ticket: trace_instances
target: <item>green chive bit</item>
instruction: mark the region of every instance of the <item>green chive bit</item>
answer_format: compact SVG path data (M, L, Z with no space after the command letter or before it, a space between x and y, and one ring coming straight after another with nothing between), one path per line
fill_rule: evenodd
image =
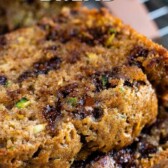
M12 146L7 149L11 151L12 151L16 148L13 146Z
M70 97L67 99L67 103L72 106L76 106L77 104L77 98L75 97Z
M12 84L11 81L6 81L5 86L6 87L8 87Z
M112 27L109 31L109 34L116 34L117 31L113 28Z
M113 39L114 39L117 32L116 30L112 28L112 29L109 30L109 36L107 40L106 41L105 45L108 47L110 47L112 43Z
M105 87L106 86L108 82L108 79L104 74L101 79L103 87Z
M126 90L122 87L120 87L120 92L124 92Z
M20 109L23 108L24 108L30 105L30 101L26 98L25 97L21 99L16 103L16 107Z

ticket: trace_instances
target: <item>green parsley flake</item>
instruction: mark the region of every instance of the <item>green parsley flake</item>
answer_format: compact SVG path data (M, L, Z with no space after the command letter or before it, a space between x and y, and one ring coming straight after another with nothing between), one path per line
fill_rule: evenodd
M110 47L112 43L113 39L114 39L117 32L116 30L112 28L112 29L109 30L109 36L105 44L107 47Z
M120 87L120 92L124 92L126 90L122 87Z
M67 99L67 103L72 106L76 106L77 104L77 98L75 97L70 97Z
M25 97L21 99L16 103L16 105L15 106L20 109L23 108L24 108L30 105L30 101L26 98Z
M5 87L8 87L12 84L11 81L8 80L5 84Z
M109 34L115 34L117 31L115 29L111 28L109 31Z
M108 79L104 74L101 79L103 87L105 87L106 86L108 82Z

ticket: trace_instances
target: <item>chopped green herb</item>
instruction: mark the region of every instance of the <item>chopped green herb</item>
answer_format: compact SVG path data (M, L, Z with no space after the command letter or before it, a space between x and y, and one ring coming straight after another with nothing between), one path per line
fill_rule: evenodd
M115 34L117 31L115 29L111 28L109 31L109 34Z
M115 29L111 28L109 31L109 36L107 40L106 41L105 45L108 47L110 47L113 40L114 39L117 32Z
M103 87L105 87L106 86L108 82L108 79L104 74L101 79Z
M12 84L11 81L6 81L5 86L6 87L8 87Z
M12 151L16 148L13 146L12 146L7 149L11 151Z
M120 92L124 92L126 90L124 88L120 87Z
M75 97L70 97L67 99L67 103L72 106L76 106L77 104L77 98Z
M16 103L16 107L20 109L23 108L24 108L30 105L30 101L26 98L25 97L21 99Z
M110 47L115 36L115 34L114 34L110 35L110 36L107 40L105 45L108 47Z

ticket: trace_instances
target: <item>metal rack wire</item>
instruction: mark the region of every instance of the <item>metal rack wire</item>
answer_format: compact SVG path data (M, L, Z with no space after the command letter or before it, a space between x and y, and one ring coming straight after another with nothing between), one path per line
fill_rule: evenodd
M161 38L155 41L161 44L167 48L168 48L168 0L138 0L146 6L149 12L150 13L148 13L151 19L155 21L158 27L160 35ZM102 7L102 4L99 2L94 1L90 1L85 3L83 3L87 6L91 8L95 7L98 8Z
M157 42L161 43L163 45L168 48L168 0L140 0L140 2L144 4L147 8L148 9L150 18L155 21L159 29L160 37L161 37Z

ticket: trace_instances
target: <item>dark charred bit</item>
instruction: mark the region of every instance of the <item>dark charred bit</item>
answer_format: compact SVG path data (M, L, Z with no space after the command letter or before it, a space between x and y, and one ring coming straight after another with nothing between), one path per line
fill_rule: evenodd
M54 45L47 47L46 50L56 51L58 47L55 45Z
M146 82L144 81L138 80L140 81L134 81L134 86L138 87L141 86L145 86L146 84Z
M130 55L128 59L129 64L131 65L135 65L139 67L141 67L142 62L138 61L137 58L141 57L146 58L148 56L149 52L149 50L141 46L135 46L130 53Z
M80 105L72 112L74 117L75 117L75 119L81 120L89 116L93 116L93 111L91 110L86 110L84 105Z
M86 136L85 136L82 134L80 135L81 139L80 138L81 143L86 144L87 140L86 142Z
M30 5L33 4L34 0L26 0L26 3Z
M86 166L85 161L80 160L78 161L74 161L72 165L71 164L71 168L86 168Z
M46 40L48 41L52 40L50 41L56 41L54 40L58 39L59 35L59 32L56 30L51 30L53 29L49 30L47 35L46 36Z
M117 85L120 78L123 78L125 81L124 77L125 76L123 76L119 73L117 68L111 71L99 72L97 72L91 76L93 82L96 88L97 89L94 91L99 92L102 90L111 88L115 88Z
M70 17L64 14L65 13L61 13L53 20L56 22L62 24L67 22L69 18Z
M148 49L144 48L141 46L135 46L131 52L131 54L129 54L135 58L141 57L145 57L146 58L147 57L149 52Z
M94 74L93 73L92 77L91 77L94 84L96 88L96 92L100 92L101 90L108 89L110 87L109 80L110 73L108 72L102 72L104 73L100 72L98 72Z
M62 24L67 22L67 18L63 17L61 17L61 15L55 19L53 20L56 22Z
M71 51L69 56L67 60L69 63L74 64L80 59L80 55L79 51L75 50Z
M4 25L0 27L0 35L2 35L9 32L9 28L8 25ZM2 16L1 12L1 8L0 11L0 16Z
M138 80L140 81L136 81L130 82L129 80L125 80L124 82L124 86L133 87L133 86L137 87L142 86L147 84L145 83L147 82L143 81Z
M91 155L90 154L86 160L78 160L74 161L71 167L72 168L84 168L88 167L91 163L93 163L97 161L103 157L104 157L104 154L100 152L96 151L97 152L93 152Z
M73 17L74 16L78 15L79 11L80 10L78 10L74 8L75 9L71 9L70 13Z
M165 136L161 135L159 143L162 144L164 144L168 142L168 135Z
M36 76L35 73L34 73L31 71L25 71L25 72L21 74L18 78L18 82L21 82L27 79L27 78Z
M0 38L0 47L2 47L6 45L7 44L6 37L3 35L1 35Z
M100 119L103 115L103 109L99 107L95 107L92 113L94 118L96 119Z
M133 87L133 82L132 84L129 80L125 80L124 82L124 86Z
M95 104L87 106L88 105L84 104L82 105L78 105L74 111L72 112L74 117L77 119L80 119L81 120L89 116L94 118L96 121L100 119L103 115L104 113L102 108L100 107L95 107ZM86 101L86 100L87 99L83 100Z
M68 29L64 29L60 27L55 27L57 28L49 28L47 32L48 32L46 35L45 39L48 41L55 41L57 40L61 42L61 43L65 43L71 40L72 39L72 35L71 34L73 30L72 28Z
M143 140L139 142L137 148L140 153L142 158L146 158L149 157L149 154L156 153L157 151L157 147L153 145L146 141L143 141Z
M34 154L33 154L32 158L34 158L38 157L42 149L40 146Z
M3 76L0 75L0 85L6 85L7 83L7 77Z
M56 94L58 98L66 98L69 94L73 92L76 87L78 87L78 84L76 83L71 83L73 84L69 84L63 87L59 88L59 89Z
M85 33L82 37L81 35L80 38L81 42L83 42L91 46L93 46L99 44L104 44L105 39L107 34L108 34L108 30L111 28L107 26L108 27L103 28L99 26L95 26L95 27L88 28L86 31L86 35Z
M112 151L110 154L116 163L117 167L122 167L120 168L126 167L137 168L136 162L135 161L135 157L130 149L128 148L129 149L124 149L117 151Z
M59 57L56 57L52 58L49 60L42 62L38 62L33 65L33 69L28 71L26 71L19 76L18 81L21 82L30 77L34 77L39 75L42 74L46 74L51 70L56 70L60 68L61 60Z
M43 113L43 115L46 120L47 120L49 127L51 130L52 131L56 130L55 129L55 124L58 118L60 118L61 114L61 112L56 109L57 108L49 105L48 105L44 108Z
M89 115L87 115L85 110L82 108L81 110L77 110L73 112L73 116L77 119L81 120L87 117Z

